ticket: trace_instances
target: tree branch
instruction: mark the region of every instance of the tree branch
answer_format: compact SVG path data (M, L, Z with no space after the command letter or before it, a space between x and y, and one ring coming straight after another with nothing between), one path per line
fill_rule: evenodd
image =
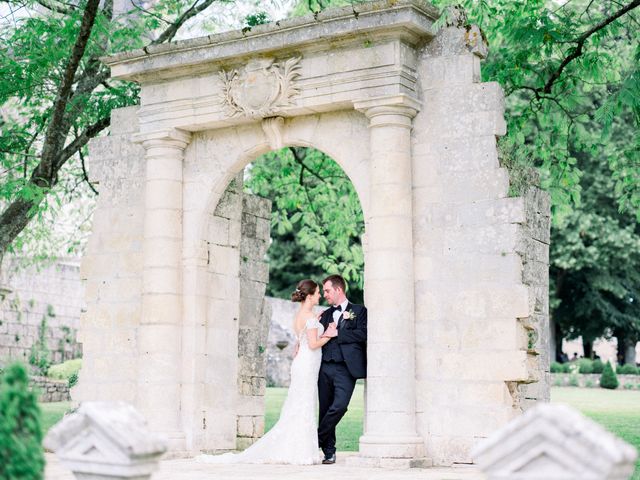
M79 149L78 152L81 162L82 171L83 179L89 187L93 192L94 194L99 195L99 192L98 192L90 181L86 169L85 159L81 149Z
M100 0L88 0L83 16L82 22L69 60L65 68L52 111L51 119L47 128L45 135L41 161L33 173L31 180L35 185L42 187L51 187L57 172L55 166L58 153L62 147L67 136L70 126L66 113L67 102L72 94L72 89L77 70L84 55L97 13Z
M298 163L302 168L302 170L306 170L314 176L324 183L326 180L320 174L313 170L309 167L303 162L303 158L299 155L294 147L288 147L291 152L296 163Z
M197 5L199 0L196 0L191 6L155 40L151 42L151 45L159 44L170 41L174 38L178 31L186 21L208 8L215 0L205 0L201 5Z
M110 126L110 117L108 116L99 120L88 127L68 145L61 151L56 161L56 165L59 169L70 158L77 153L94 137L103 130Z
M558 68L554 71L542 89L537 89L537 90L547 94L551 93L552 88L554 84L558 79L568 64L583 54L584 45L591 36L604 28L617 19L640 5L640 0L634 0L623 8L605 19L583 34L576 40L576 47L562 62Z
M88 0L72 52L66 65L52 110L51 119L46 129L40 161L34 170L24 190L28 195L18 196L6 207L0 216L0 256L6 252L9 246L26 226L36 213L36 209L48 191L57 181L57 176L59 169L64 162L59 161L71 150L72 145L77 144L79 138L66 148L62 149L71 125L66 112L67 103L72 93L74 78L83 56L97 15L99 0Z

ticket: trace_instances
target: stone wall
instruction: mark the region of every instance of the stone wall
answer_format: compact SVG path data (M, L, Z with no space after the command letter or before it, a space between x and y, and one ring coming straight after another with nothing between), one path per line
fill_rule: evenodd
M69 401L71 399L69 391L68 380L58 380L45 377L34 376L30 378L30 384L32 388L36 390L39 396L38 401L42 403Z
M296 339L293 330L292 323L299 308L300 304L292 302L288 300L270 297L265 297L271 312L269 330L267 344L267 357L266 380L268 386L281 387L288 387L290 382L290 368L296 345ZM322 312L326 307L317 306L314 310L318 313Z
M528 376L519 380L507 383L515 408L525 410L534 406L539 401L550 402L550 357L549 300L549 252L551 219L549 194L536 187L531 187L523 194L526 221L519 224L519 241L516 249L522 260L522 283L527 286L529 302L528 315L519 318L518 322L522 328L519 333L523 338L521 342L526 343L527 361Z
M135 107L113 111L111 136L94 140L90 147L90 178L98 184L101 192L94 218L93 230L82 265L81 273L86 283L87 311L83 314L80 334L85 342L85 359L73 397L75 401L100 400L124 400L136 405L147 417L152 427L168 422L166 409L171 405L174 427L170 435L171 449L182 449L191 444L217 444L221 449L245 446L263 433L266 345L269 311L262 301L269 277L265 254L269 244L270 202L242 193L242 170L225 187L223 195L208 212L196 258L184 261L180 287L185 299L176 306L153 292L165 292L155 278L145 279L147 261L171 263L168 256L176 246L160 245L148 253L143 253L148 228L155 229L162 239L161 218L173 218L174 211L152 210L145 219L144 149L132 138L138 127ZM200 162L186 159L184 170L201 169ZM176 380L169 391L161 379L166 373ZM185 204L198 185L185 185ZM188 208L174 219L176 224L193 213ZM220 396L221 391L238 393L233 396ZM182 245L185 252L192 246ZM167 318L176 324L165 324Z
M523 411L530 399L548 399L548 326L547 280L549 211L545 196L536 190L521 197L509 197L509 172L500 163L497 150L497 137L506 133L503 92L498 83L481 83L480 62L487 52L478 27L444 27L421 53L418 70L424 108L414 119L413 139L414 217L416 296L417 400L418 430L426 441L427 455L437 464L472 462L470 450L482 438L486 437Z
M251 195L242 194L241 236L239 248L240 300L238 342L238 388L239 400L237 434L237 449L244 449L264 434L264 398L266 385L267 337L270 325L271 311L265 296L269 275L266 253L270 242L271 201Z
M136 398L139 362L144 362L138 353L154 351L153 338L139 338L137 328L141 314L143 252L144 200L144 150L141 146L132 142L132 135L137 131L136 106L113 111L111 122L111 135L95 139L90 143L87 167L90 179L100 191L92 221L92 231L82 260L80 274L85 286L86 311L81 316L78 337L83 343L83 366L79 373L79 381L72 391L74 401L98 400L109 401L121 400L137 405L145 402L142 398Z
M78 259L61 260L49 266L19 268L19 258L7 263L3 283L11 290L0 305L0 361L17 360L28 362L32 346L36 345L42 335L45 340L52 363L60 363L66 360L82 356L82 346L76 341L76 333L83 304L83 287L80 281Z

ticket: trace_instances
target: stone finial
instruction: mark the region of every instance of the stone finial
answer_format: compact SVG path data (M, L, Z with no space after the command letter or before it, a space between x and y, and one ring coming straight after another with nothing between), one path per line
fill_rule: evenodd
M626 480L632 475L637 454L633 447L607 431L602 427L568 406L551 404L539 404L505 426L475 448L472 455L485 474L488 480L543 480Z
M50 430L44 441L45 448L54 451L62 463L72 471L76 477L88 480L108 478L112 480L127 479L141 480L150 478L152 472L156 469L159 458L167 449L166 440L149 431L144 417L130 405L124 402L86 402L75 412L66 416Z

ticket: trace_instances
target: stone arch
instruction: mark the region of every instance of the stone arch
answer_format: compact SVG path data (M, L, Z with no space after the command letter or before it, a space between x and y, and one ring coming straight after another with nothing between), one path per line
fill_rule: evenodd
M432 26L439 12L421 0L379 1L327 11L312 17L114 55L106 60L114 78L136 81L141 85L141 107L113 111L111 135L92 142L90 176L102 189L82 273L86 281L87 312L82 316L79 337L84 346L85 361L74 400L126 400L138 406L153 428L169 436L171 449L192 452L205 444L197 440L204 429L196 400L202 387L195 381L198 328L207 306L193 297L203 294L202 268L208 257L201 241L204 216L233 174L252 156L281 144L312 145L335 158L355 184L365 215L365 298L369 312L366 424L358 459L370 465L471 462L471 447L535 402L549 399L548 283L549 206L547 197L534 187L519 197L509 197L509 175L498 159L495 138L505 133L503 94L498 84L480 82L480 62L487 52L478 28L447 26L435 34ZM237 152L225 159L207 155L206 148L215 148L217 153ZM216 137L215 145L201 141L207 135ZM202 158L219 158L205 165Z
M183 424L197 425L216 424L215 435L186 435L190 449L210 451L234 448L236 425L234 417L243 415L237 412L236 404L248 405L249 400L238 401L233 393L233 386L237 359L237 346L230 342L226 356L232 363L225 363L225 367L193 361L193 355L205 355L206 340L210 335L220 335L210 323L216 320L211 311L221 299L213 301L204 292L211 292L213 287L207 277L207 268L210 262L233 263L227 256L238 255L237 249L217 246L215 251L226 258L218 259L208 250L206 266L202 261L202 243L206 241L212 213L218 205L229 184L249 163L272 149L259 123L211 131L204 131L194 135L185 153L184 185L203 183L201 188L184 188L185 206L183 224L184 302L183 335L193 337L184 344L182 353L183 375L194 380L194 388L183 389L181 405L193 405L183 413ZM316 148L328 154L345 172L352 182L360 199L369 197L367 162L369 156L368 147L359 141L367 132L367 122L362 114L347 111L292 118L284 121L282 127L282 146L302 146ZM223 402L215 402L219 410L210 412L207 420L206 390L212 388L211 379L205 380L209 371L226 371L228 395ZM333 144L330 140L336 131L350 132L341 142ZM245 407L245 417L257 417L256 407ZM224 315L233 307L228 301L217 310ZM188 292L201 292L210 300L207 307L201 295L193 295ZM217 145L233 145L233 148L219 150ZM238 279L232 273L227 282L234 282ZM188 348L190 343L201 347ZM201 384L205 391L195 386Z

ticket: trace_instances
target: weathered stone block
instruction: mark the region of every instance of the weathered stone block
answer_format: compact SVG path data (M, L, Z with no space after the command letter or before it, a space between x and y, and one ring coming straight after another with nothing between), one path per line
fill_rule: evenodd
M626 479L632 475L637 454L634 448L608 432L599 425L583 416L578 412L565 405L539 404L501 429L475 448L472 454L489 480L516 480L533 478L561 478L569 480Z
M55 451L63 464L73 472L76 477L86 479L129 479L133 478L148 479L156 469L159 458L167 449L166 440L150 432L143 417L131 406L125 403L85 402L76 412L67 416L51 429L45 440L46 447Z
M270 220L271 216L271 203L269 199L264 198L254 195L244 194L242 200L242 211L261 218Z

